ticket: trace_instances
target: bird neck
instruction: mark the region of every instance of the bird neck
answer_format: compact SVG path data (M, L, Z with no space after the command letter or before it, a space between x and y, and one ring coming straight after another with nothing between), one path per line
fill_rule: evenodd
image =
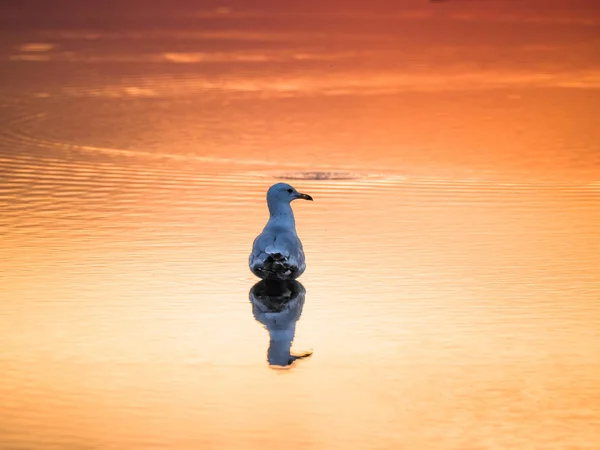
M272 201L274 202L268 202L268 204L270 215L269 223L272 224L290 225L295 227L295 220L293 212L290 203L278 201L278 202Z

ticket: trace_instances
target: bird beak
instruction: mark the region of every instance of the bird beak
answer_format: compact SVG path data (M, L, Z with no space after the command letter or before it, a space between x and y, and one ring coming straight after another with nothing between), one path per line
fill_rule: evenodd
M313 201L313 199L310 195L306 194L300 193L298 198L307 200L312 201Z

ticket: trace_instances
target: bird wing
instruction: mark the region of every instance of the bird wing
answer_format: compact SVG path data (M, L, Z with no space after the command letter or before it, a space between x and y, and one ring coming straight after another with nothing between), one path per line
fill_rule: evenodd
M262 265L269 256L276 258L280 258L295 266L300 267L304 261L304 257L302 245L295 233L287 232L273 233L269 231L264 231L254 240L252 252L250 256L250 266Z

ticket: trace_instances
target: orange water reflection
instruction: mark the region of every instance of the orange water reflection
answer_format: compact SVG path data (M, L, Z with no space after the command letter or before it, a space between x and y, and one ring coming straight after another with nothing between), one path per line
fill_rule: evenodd
M0 442L13 449L290 448L490 449L495 448L595 448L599 446L600 296L600 167L598 157L598 66L594 60L596 15L576 8L548 8L545 12L472 2L468 5L417 6L390 12L356 10L304 12L221 9L141 15L136 23L126 11L106 31L84 18L39 30L38 25L7 33L0 64L11 77L10 88L0 88L4 128L0 133L0 280L0 373ZM292 353L313 349L314 355L286 370L269 370L270 329L248 298L255 279L246 267L251 241L265 222L265 188L282 178L315 197L314 205L294 205L309 267L301 279L307 293L294 318Z

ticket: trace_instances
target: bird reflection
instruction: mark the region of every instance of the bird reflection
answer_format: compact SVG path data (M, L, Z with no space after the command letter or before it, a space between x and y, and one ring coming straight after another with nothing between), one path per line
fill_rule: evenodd
M266 327L270 336L270 341L267 356L268 363L272 366L287 367L292 365L296 360L311 356L313 352L306 352L299 354L291 354L291 347L295 334L296 324L302 313L306 290L300 282L293 280L282 281L264 280L257 283L250 289L249 296L252 306L252 311L255 319Z

